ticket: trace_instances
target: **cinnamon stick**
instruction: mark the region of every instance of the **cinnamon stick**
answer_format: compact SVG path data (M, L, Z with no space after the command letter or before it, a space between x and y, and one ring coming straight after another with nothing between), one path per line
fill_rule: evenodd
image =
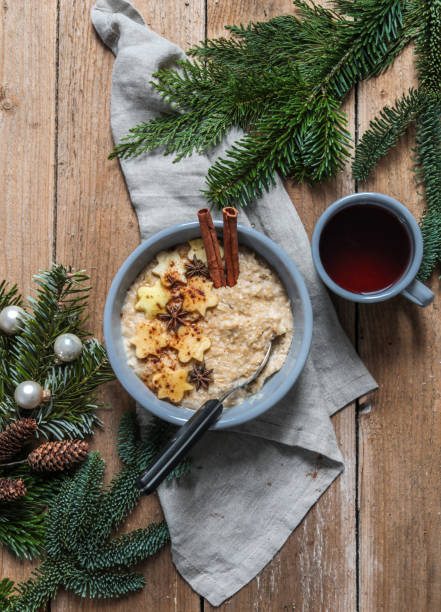
M223 209L223 226L224 248L225 256L226 278L227 285L231 287L236 284L239 276L239 252L238 239L237 224L238 210L232 207L227 207Z
M198 217L200 225L202 238L207 258L207 264L214 287L218 288L226 285L225 276L223 268L223 264L218 241L212 218L208 208L204 208L198 211Z

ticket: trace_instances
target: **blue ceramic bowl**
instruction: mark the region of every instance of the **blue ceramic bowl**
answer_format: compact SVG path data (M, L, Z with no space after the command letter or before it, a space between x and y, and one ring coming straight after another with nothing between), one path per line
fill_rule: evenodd
M268 380L260 391L236 406L226 409L213 429L221 429L239 425L262 414L276 404L286 394L296 381L305 364L310 348L313 324L312 310L308 292L303 279L296 266L284 251L271 240L255 230L238 225L239 243L255 251L275 269L284 285L292 305L294 316L294 334L289 353L283 367ZM182 425L195 413L191 410L183 408L158 399L142 382L127 363L121 330L121 310L128 289L136 278L159 251L201 236L198 221L174 226L156 234L141 244L125 261L114 278L108 294L104 314L104 338L110 362L119 381L129 394L144 408L163 419L177 425ZM222 222L215 221L216 230L221 236Z

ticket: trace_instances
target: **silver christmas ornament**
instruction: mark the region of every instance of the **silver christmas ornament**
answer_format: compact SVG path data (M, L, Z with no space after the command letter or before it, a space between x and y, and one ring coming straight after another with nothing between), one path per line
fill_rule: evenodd
M1 310L0 315L0 330L8 335L12 335L16 334L19 330L20 326L20 320L25 313L25 311L21 307L14 305L9 306Z
M30 410L37 407L42 402L44 391L40 384L34 381L24 381L17 386L14 393L14 398L16 402L21 408Z
M78 358L82 351L82 343L79 337L74 334L67 333L61 335L56 338L54 346L54 352L58 359L64 362L69 362L74 360Z

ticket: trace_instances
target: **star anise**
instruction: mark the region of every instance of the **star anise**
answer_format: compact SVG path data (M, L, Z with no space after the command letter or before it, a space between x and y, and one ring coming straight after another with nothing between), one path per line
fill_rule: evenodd
M194 255L192 259L187 263L185 263L186 271L185 273L186 277L191 278L197 276L201 276L206 278L210 278L210 274L208 268L203 261L199 259Z
M213 369L208 370L205 365L205 361L201 365L195 364L194 365L188 376L189 382L196 384L196 389L198 390L202 387L208 390L209 384L213 382Z
M187 325L188 323L187 317L191 314L183 309L182 302L169 302L166 306L167 313L163 314L159 314L157 318L165 322L166 322L167 330L177 331L179 325Z

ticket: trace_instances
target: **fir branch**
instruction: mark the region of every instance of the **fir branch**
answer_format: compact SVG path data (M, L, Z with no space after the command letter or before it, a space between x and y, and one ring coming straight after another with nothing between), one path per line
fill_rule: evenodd
M239 78L224 66L212 64L201 66L190 61L177 62L182 70L168 69L154 75L159 80L153 84L166 102L170 102L176 110L147 122L142 123L132 128L111 153L110 158L117 157L124 159L137 156L160 147L165 155L176 153L175 162L195 152L200 153L218 144L226 132L234 125L245 128L256 120L263 106L267 105L281 87L286 87L286 69L268 71L266 80L261 79L261 74L251 72Z
M345 18L338 22L339 30L337 41L326 41L326 60L322 63L311 60L312 82L316 81L316 87L327 87L335 97L343 98L356 82L373 76L377 76L387 69L408 40L403 25L403 0L335 0L336 10Z
M260 120L253 131L232 147L225 157L218 160L209 170L207 177L208 189L205 193L211 202L224 206L239 201L244 205L251 203L273 184L277 170L284 177L292 176L297 180L321 181L329 177L342 168L349 153L349 135L346 129L345 116L338 109L338 103L324 94L319 96L313 101L303 95L293 96L279 112Z
M125 468L113 478L109 486L103 493L100 503L99 512L100 520L95 523L91 528L87 541L84 545L84 549L87 553L93 555L95 549L109 538L112 531L118 527L135 507L140 497L140 492L135 486L140 473L136 466L131 466Z
M441 100L426 99L426 106L418 118L416 144L416 176L418 181L423 184L427 205L427 209L423 215L421 227L423 235L424 245L423 261L419 273L419 277L422 281L428 279L435 266L441 259Z
M437 211L441 213L441 100L426 98L425 99L425 106L418 117L417 128L416 149L418 165L416 169L416 174L418 181L425 184L425 195L428 205L429 210Z
M0 544L6 547L19 558L31 560L42 555L44 547L46 507L51 503L58 492L62 478L56 476L49 479L44 476L30 473L26 466L15 469L14 476L22 478L27 489L26 496L13 502L0 502Z
M414 123L418 115L426 102L425 97L420 91L411 89L408 94L404 94L395 103L393 107L385 106L376 118L370 122L368 130L363 135L357 147L352 166L352 173L355 180L365 181L371 171L382 157L396 144L398 140L405 132L410 124Z
M401 3L397 0L378 2L374 0L357 3L338 2L338 7L353 19L340 21L340 44L336 46L335 41L331 41L325 55L327 61L323 66L319 60L299 71L299 75L304 78L303 88L313 90L306 98L302 96L303 109L295 108L291 101L257 122L254 130L231 149L209 169L207 177L208 189L205 193L210 201L223 207L238 203L245 205L255 200L273 184L276 170L284 177L291 176L297 183L306 180L313 182L329 178L341 170L347 157L350 140L346 127L346 117L338 109L339 103L356 81L378 74L386 69L404 42L398 37L402 27Z
M422 218L421 225L424 247L423 256L423 260L418 274L418 278L423 281L429 279L435 267L441 261L441 214L436 211L425 211Z
M9 410L9 406L3 406L2 403L8 390L9 370L9 350L11 343L12 337L4 334L0 334L0 415L3 410ZM22 306L22 299L18 292L17 284L9 288L4 280L0 282L0 310L2 310L6 307L12 305Z
M5 280L0 282L0 310L1 310L8 306L13 305L22 305L22 298L19 294L17 285L13 285L9 289Z
M44 380L44 376L47 369L53 362L53 344L58 335L68 332L73 333L81 337L85 337L84 322L82 316L87 305L87 297L91 287L84 287L83 283L89 278L82 272L70 272L61 265L55 265L52 269L35 275L34 280L38 288L36 297L31 297L27 300L32 307L32 314L28 314L23 323L21 333L13 337L10 348L10 371L11 383L14 387L24 380Z
M51 390L51 400L37 407L31 415L36 419L39 425L37 436L52 437L57 439L78 437L82 438L93 433L93 426L101 424L94 411L99 405L95 400L94 393L98 386L114 378L104 349L97 340L84 340L82 355L74 363L58 365L54 361L53 345L58 335L69 332L84 338L87 334L84 325L86 319L84 315L90 288L84 284L89 278L82 272L72 272L60 265L54 265L51 270L36 275L35 280L38 287L37 297L28 299L33 311L26 315L20 334L8 339L4 356L6 364L1 374L0 398L0 428L4 429L10 421L20 417L20 411L13 398L15 387L24 380L36 380L44 387Z
M10 597L5 611L10 612L39 612L50 600L56 596L60 582L60 574L64 574L67 565L65 562L63 568L54 566L49 562L46 561L37 569L32 572L32 576L26 582L15 585L15 590Z
M142 440L137 438L134 414L127 413L121 420L118 436L118 451L122 453L120 457L125 464L124 469L115 476L103 496L99 511L101 519L91 531L88 540L88 550L92 554L99 542L105 541L116 527L123 522L136 505L141 494L136 485L140 473L146 470L172 436L176 429L164 421L154 418L147 427ZM187 458L177 466L174 472L177 478L186 474L189 470L188 463L192 461ZM123 445L121 439L127 431L129 435Z
M0 611L5 609L12 594L14 586L14 582L7 578L3 578L0 582Z
M155 524L151 524L147 529L139 529L123 535L109 543L105 548L85 560L85 567L90 570L100 570L115 566L128 567L134 565L150 556L154 555L169 542L170 537L166 524L162 522Z
M434 268L441 259L441 100L432 94L430 89L422 87L418 90L411 90L409 95L397 100L393 108L385 107L377 118L370 122L370 126L363 136L357 148L352 168L354 178L363 181L375 166L380 158L385 155L407 128L409 124L416 123L417 127L415 166L415 174L417 181L423 188L428 207L423 214L421 223L424 245L423 260L418 275L420 280L428 280Z
M421 25L418 36L416 38L415 51L417 58L417 67L420 85L424 89L428 90L433 95L439 95L441 86L441 67L440 56L441 34L441 0L417 0L418 13Z
M14 389L23 380L35 380L51 391L51 398L32 411L27 411L26 416L34 417L38 425L36 437L52 439L82 438L93 433L93 426L101 424L94 410L100 406L95 397L97 387L114 378L104 349L96 339L85 339L87 335L85 328L87 301L90 289L86 284L88 278L82 271L74 272L60 265L54 265L51 269L34 276L38 289L36 295L28 300L31 307L23 319L19 333L14 336L0 335L0 430L4 430L11 421L19 419L21 412L14 399ZM13 478L22 478L27 489L25 496L13 502L1 503L0 530L0 544L6 546L19 557L31 559L42 554L45 531L44 524L46 507L58 490L61 480L57 475L41 477L33 473L27 464L21 465L24 451L8 466L0 464L0 474ZM72 363L56 363L53 346L58 334L74 333L84 340L81 356ZM16 287L8 290L4 282L0 284L0 307L14 303L21 304Z
M266 22L251 23L247 26L225 26L233 34L231 39L220 38L206 41L190 49L189 54L211 64L227 66L229 70L243 74L257 68L265 74L265 67L283 66L287 63L295 63L306 80L318 88L331 82L336 89L332 95L339 94L356 78L361 79L372 73L376 74L386 69L395 56L410 37L410 27L405 27L403 13L403 2L396 0L352 0L348 2L336 2L334 10L300 0L293 0L298 15L279 16Z
M441 66L439 49L441 44L441 0L416 0L416 4L419 10L421 24L419 34L416 39L415 51L417 58L417 68L421 91L427 92L425 106L418 117L417 126L416 149L416 176L418 181L423 184L427 203L427 208L423 215L421 225L424 243L424 250L423 261L419 271L419 279L424 280L428 279L434 268L441 261Z
M209 201L221 206L251 203L273 184L276 171L297 181L321 181L334 175L342 168L348 153L350 140L345 128L346 118L338 108L346 94L357 81L376 75L385 70L409 39L409 32L415 29L408 27L402 0L338 0L334 10L295 0L298 14L275 18L268 22L229 28L233 38L211 40L194 47L190 52L201 64L190 60L179 62L178 69L161 70L153 84L164 100L174 108L173 112L137 126L116 146L111 156L126 159L161 147L165 154L176 153L176 161L195 152L200 153L217 144L232 126L246 130L247 134L210 168L207 179Z
M427 206L422 216L421 227L424 243L423 259L418 276L422 280L428 279L434 268L441 259L441 63L439 59L439 50L441 43L441 0L410 0L406 6L405 19L408 31L412 31L416 36L415 54L419 80L419 89L410 91L409 95L397 100L393 108L385 107L377 118L371 121L369 128L362 138L357 148L353 165L353 176L359 180L365 180L378 161L395 143L411 122L417 125L415 177L424 190Z
M102 492L101 488L105 465L98 452L94 452L89 455L87 469L80 469L74 479L66 483L62 488L56 504L48 511L48 522L50 526L46 540L46 550L49 557L55 558L61 555L63 551L70 554L75 552L94 527L99 509Z
M82 597L99 598L121 597L139 589L146 583L144 577L133 570L133 566L158 552L169 540L168 528L164 522L151 525L111 539L113 531L119 528L141 495L135 484L146 461L150 464L158 450L165 444L171 432L170 427L154 420L148 429L150 436L143 442L138 439L133 415L127 415L122 419L119 431L119 451L126 464L121 473L115 476L109 486L105 487L102 482L104 463L98 452L91 453L73 477L65 479L58 494L53 501L47 517L46 558L30 579L16 586L14 592L7 583L4 588L8 612L36 612L57 594L58 588L63 587ZM185 471L182 465L178 471ZM126 433L127 439L121 441Z
M51 365L48 369L44 383L44 387L51 390L51 398L39 407L36 417L39 427L37 432L46 437L51 436L56 439L71 438L82 438L93 433L94 426L102 424L94 411L101 405L95 401L95 391L101 385L112 380L114 376L107 358L106 349L95 339L83 341L83 348L80 357L73 362L61 365Z
M141 574L134 572L106 572L101 574L95 571L90 573L84 570L74 569L66 579L64 585L67 590L71 590L77 595L83 597L96 598L100 599L105 598L118 598L140 590L147 583Z
M137 425L134 416L130 413L125 413L121 419L120 424L118 429L117 446L118 455L122 463L127 466L136 464L137 458Z

